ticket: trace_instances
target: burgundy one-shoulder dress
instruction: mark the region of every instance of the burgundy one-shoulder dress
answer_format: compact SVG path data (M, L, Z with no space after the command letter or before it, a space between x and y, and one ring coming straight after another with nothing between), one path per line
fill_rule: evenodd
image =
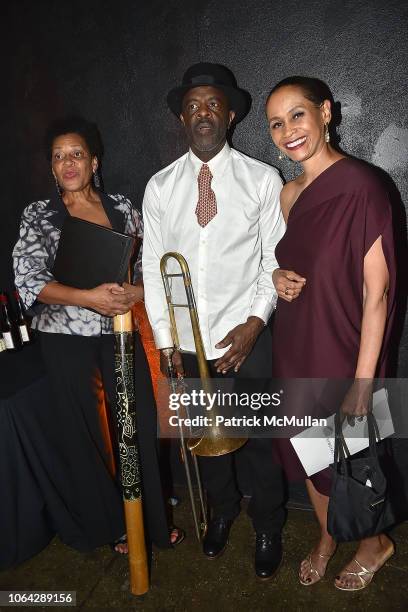
M395 303L395 265L391 207L385 189L368 164L349 158L342 158L329 167L304 189L290 211L285 235L277 245L276 254L280 268L294 271L306 278L307 282L299 297L291 303L279 299L274 324L273 340L274 378L354 378L358 358L363 310L363 273L364 257L378 237L382 236L382 246L388 268L390 280L387 320L381 353L378 361L377 376L386 375L387 355ZM288 439L277 439L275 447L289 480L299 480L307 476ZM312 480L319 491L327 495L330 491L329 469L312 476Z

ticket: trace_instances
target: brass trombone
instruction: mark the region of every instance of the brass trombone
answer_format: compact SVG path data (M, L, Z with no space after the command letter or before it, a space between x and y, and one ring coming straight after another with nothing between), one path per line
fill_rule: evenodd
M168 306L173 346L163 351L167 359L168 374L172 391L176 391L180 382L175 371L172 361L173 350L179 350L180 346L174 308L188 308L190 317L201 382L205 392L211 392L210 376L198 319L198 314L188 265L185 259L181 254L174 252L168 252L161 257L160 268ZM197 536L199 540L205 533L207 526L204 498L197 459L197 455L202 456L220 456L235 451L246 443L247 438L226 438L219 426L214 425L206 430L206 434L199 438L191 438L186 443L183 432L183 427L179 426L182 456L185 468L188 487ZM169 279L176 277L183 279L187 303L181 304L173 302ZM186 448L190 450L196 477L200 501L202 519L201 526L198 520L193 491L190 468L187 455ZM167 273L167 264L170 258L176 260L181 270L179 273Z

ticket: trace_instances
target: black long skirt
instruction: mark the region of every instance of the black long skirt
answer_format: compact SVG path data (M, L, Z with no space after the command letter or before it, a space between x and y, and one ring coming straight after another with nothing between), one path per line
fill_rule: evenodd
M44 472L41 487L50 521L63 542L79 550L87 551L115 540L125 532L123 504L117 476L112 476L112 450L102 432L98 398L102 384L110 406L114 406L114 358L113 335L94 337L73 336L64 334L40 333L42 351L49 379L53 401L52 415L43 425L43 439L40 443ZM135 333L135 386L138 434L142 470L145 525L148 538L159 547L169 547L169 533L158 464L156 411L149 369L139 335ZM114 431L114 410L109 410L111 430Z

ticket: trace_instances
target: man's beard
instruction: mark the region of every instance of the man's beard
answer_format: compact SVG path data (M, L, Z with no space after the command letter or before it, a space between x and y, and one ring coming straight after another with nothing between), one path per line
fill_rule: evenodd
M212 135L211 139L196 139L192 140L194 147L198 150L202 152L210 152L215 149L219 147L225 140L225 134L217 134Z

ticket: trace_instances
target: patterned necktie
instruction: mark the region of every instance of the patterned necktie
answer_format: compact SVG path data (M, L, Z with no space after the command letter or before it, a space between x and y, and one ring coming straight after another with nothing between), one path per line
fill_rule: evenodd
M205 227L214 217L217 213L216 197L211 187L212 174L207 164L203 164L200 170L198 177L199 198L195 212L198 222L201 227Z

